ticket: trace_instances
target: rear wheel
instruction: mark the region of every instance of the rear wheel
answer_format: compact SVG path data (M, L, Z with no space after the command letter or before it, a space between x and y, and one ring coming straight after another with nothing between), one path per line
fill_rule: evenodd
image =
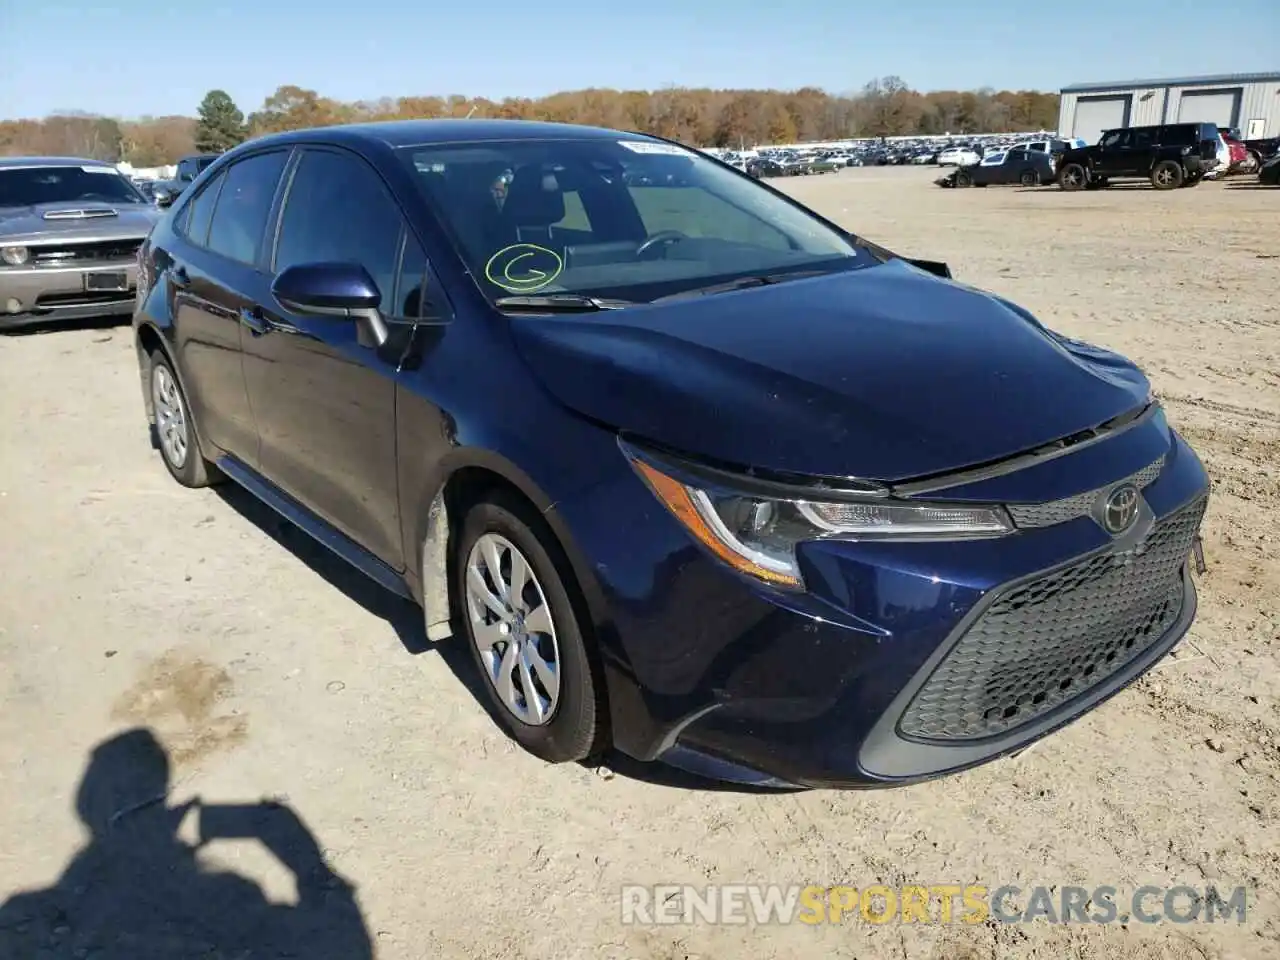
M1166 160L1159 163L1153 168L1150 178L1153 187L1158 190L1167 190L1180 187L1185 179L1182 167L1177 162Z
M1032 187L1038 184L1039 178L1035 171L1027 170L1022 172L1020 179L1021 185L1025 187Z
M158 448L165 466L176 481L189 488L205 487L217 482L222 476L215 466L204 458L200 449L189 406L171 363L163 352L158 349L150 353L149 382L154 420L152 428L154 445Z
M1061 189L1069 191L1082 190L1088 183L1088 174L1084 166L1078 163L1067 163L1058 175L1058 183Z
M570 593L572 580L567 561L542 518L516 498L497 493L472 508L464 520L453 565L455 587L473 657L485 680L484 686L503 728L528 751L550 763L584 760L601 746L606 713L602 681Z

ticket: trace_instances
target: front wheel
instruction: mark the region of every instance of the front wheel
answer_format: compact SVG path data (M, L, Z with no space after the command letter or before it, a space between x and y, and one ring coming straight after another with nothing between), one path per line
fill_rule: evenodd
M168 358L161 350L157 349L149 357L149 381L154 421L152 428L154 445L158 448L165 466L176 481L185 487L194 488L209 486L222 478L215 466L204 458L201 452L189 407L180 383Z
M570 594L572 580L567 561L543 519L515 498L497 494L473 507L464 520L453 564L455 587L474 660L485 679L484 687L504 729L529 752L551 763L578 761L594 754L603 738L605 712L602 677L594 667L587 639Z
M970 187L974 184L971 174L962 169L955 173L954 183L957 188Z
M1177 162L1167 160L1159 162L1153 169L1150 177L1153 188L1160 190L1168 190L1182 186L1184 179L1184 173L1182 168Z

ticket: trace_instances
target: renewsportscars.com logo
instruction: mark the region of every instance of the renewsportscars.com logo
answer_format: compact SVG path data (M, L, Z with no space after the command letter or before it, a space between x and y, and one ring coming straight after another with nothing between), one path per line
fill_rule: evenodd
M1213 887L1145 885L1123 894L1116 886L1001 886L945 884L864 887L736 884L699 886L689 885L625 886L621 892L621 921L626 925L731 924L834 924L851 921L868 923L979 924L992 920L1005 923L1188 923L1246 922L1247 888L1237 886L1224 893Z

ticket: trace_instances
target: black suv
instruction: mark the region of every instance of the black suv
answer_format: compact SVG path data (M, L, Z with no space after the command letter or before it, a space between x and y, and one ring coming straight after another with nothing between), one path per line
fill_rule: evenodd
M1095 189L1105 188L1112 179L1149 179L1154 188L1162 190L1194 185L1217 163L1219 132L1214 123L1179 123L1174 124L1132 127L1105 131L1096 145L1066 151L1062 156L1058 168L1058 183L1063 190Z

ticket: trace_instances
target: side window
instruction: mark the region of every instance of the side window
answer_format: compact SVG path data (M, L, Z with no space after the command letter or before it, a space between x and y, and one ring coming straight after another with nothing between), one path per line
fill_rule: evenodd
M1149 129L1137 129L1130 132L1132 136L1130 147L1141 150L1151 148L1154 141L1153 131Z
M288 156L285 150L257 155L235 163L226 172L210 227L207 245L209 249L231 259L252 265L258 262L268 217L279 180Z
M205 246L208 237L210 224L219 193L226 178L226 174L220 174L207 184L187 205L178 224L178 230L193 243L199 246Z
M383 298L382 309L389 313L397 312L410 290L399 296L400 304L391 303L396 294L396 269L403 214L368 164L352 155L324 150L307 150L300 159L286 197L275 254L275 268L277 272L294 265L319 262L351 262L363 265L377 284Z
M1029 145L1029 149L1038 152L1048 152L1048 144L1044 142L1036 142Z
M1110 131L1105 133L1099 143L1099 146L1104 149L1114 149L1120 145L1121 138L1123 131Z

